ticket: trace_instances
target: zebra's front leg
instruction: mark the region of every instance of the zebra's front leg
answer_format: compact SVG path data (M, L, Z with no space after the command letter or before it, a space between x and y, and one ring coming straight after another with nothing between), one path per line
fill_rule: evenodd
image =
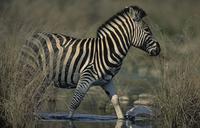
M120 107L118 95L116 93L114 88L113 83L111 80L108 84L104 85L102 85L102 87L106 93L109 97L113 105L118 119L124 119L124 117L122 111Z
M69 107L69 116L67 117L72 118L75 111L78 107L83 99L85 95L89 89L90 86L92 82L91 81L83 80L79 80L78 84L74 92L74 93L71 103Z

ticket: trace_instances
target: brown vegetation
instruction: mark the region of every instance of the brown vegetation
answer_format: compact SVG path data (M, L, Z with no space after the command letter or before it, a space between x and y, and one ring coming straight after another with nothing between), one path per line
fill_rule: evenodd
M96 29L107 19L121 9L130 4L142 7L149 16L145 19L151 27L156 38L160 42L162 50L161 56L153 58L138 50L132 49L127 56L122 69L115 79L116 86L119 94L129 96L130 106L135 99L133 95L149 92L153 89L153 93L156 97L156 106L162 112L158 116L163 128L176 127L184 128L193 127L199 127L200 113L200 90L199 79L200 73L199 44L200 24L199 26L200 17L199 6L200 2L196 0L186 1L176 0L178 1L168 0L164 1L156 0L149 1L143 0L138 0L134 1L130 0L104 0L98 1L92 0L88 0L80 2L76 2L73 0L59 0L55 1L51 0L0 0L0 11L0 88L0 108L1 118L7 122L4 126L16 128L17 127L34 127L35 123L33 119L33 104L35 104L32 98L36 88L41 85L42 77L42 72L29 83L24 85L22 81L16 81L15 77L19 72L16 65L20 49L23 43L35 32L41 31L62 33L76 37L92 37L96 36ZM89 93L81 105L84 111L92 106L97 108L91 109L95 111L99 108L106 108L108 100L102 91L98 91L94 89L95 94ZM57 95L57 99L61 100L57 110L66 111L66 105L70 100L72 91L56 89ZM44 96L42 100L47 101L48 97L53 94L47 90L47 95ZM60 99L61 95L65 98ZM112 109L109 113L113 112ZM65 105L65 107L60 107Z

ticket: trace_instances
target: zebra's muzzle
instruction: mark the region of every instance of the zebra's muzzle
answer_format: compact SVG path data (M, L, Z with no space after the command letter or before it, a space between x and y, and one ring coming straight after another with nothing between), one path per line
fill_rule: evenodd
M155 42L154 46L153 47L149 49L149 53L151 56L155 56L159 55L160 51L161 51L160 46L158 42Z

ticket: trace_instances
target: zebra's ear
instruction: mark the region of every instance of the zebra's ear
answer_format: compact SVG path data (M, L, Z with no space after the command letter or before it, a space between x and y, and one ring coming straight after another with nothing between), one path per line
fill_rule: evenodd
M145 11L137 6L129 6L128 9L129 9L129 13L133 19L133 20L138 22L139 21L144 17L146 16L146 15Z

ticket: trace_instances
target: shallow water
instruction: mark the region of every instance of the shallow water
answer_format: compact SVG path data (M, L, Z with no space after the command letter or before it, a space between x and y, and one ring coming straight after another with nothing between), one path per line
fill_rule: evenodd
M67 118L66 109L66 104L67 104L71 103L65 100L71 98L65 97L64 98L61 90L59 94L62 96L57 96L57 99L53 102L49 102L45 105L43 105L43 110L39 113L37 113L43 117L44 118L40 118L37 122L36 128L156 128L156 127L153 122L153 121L139 119L134 122L129 120L117 120L114 110L108 111L103 109L99 109L98 105L93 104L98 102L104 100L97 97L96 96L94 101L92 97L92 96L85 99L81 105L76 112L75 116L76 118L72 120L71 120ZM132 108L133 106L122 105L122 109L124 110L124 113L128 110ZM80 114L80 113L84 113L85 114ZM112 105L111 108L113 108Z
M152 121L144 120L138 118L138 119L134 121L126 120L117 120L115 116L107 115L99 115L81 114L75 114L73 120L69 119L65 113L39 113L40 118L38 122L37 123L37 128L78 128L119 128L153 128L153 123Z
M102 122L96 121L98 122L80 121L59 121L53 120L55 121L38 121L37 126L37 128L153 128L152 124L148 123L144 123L144 122L140 124L135 124L129 121L124 121L118 120L114 121Z

